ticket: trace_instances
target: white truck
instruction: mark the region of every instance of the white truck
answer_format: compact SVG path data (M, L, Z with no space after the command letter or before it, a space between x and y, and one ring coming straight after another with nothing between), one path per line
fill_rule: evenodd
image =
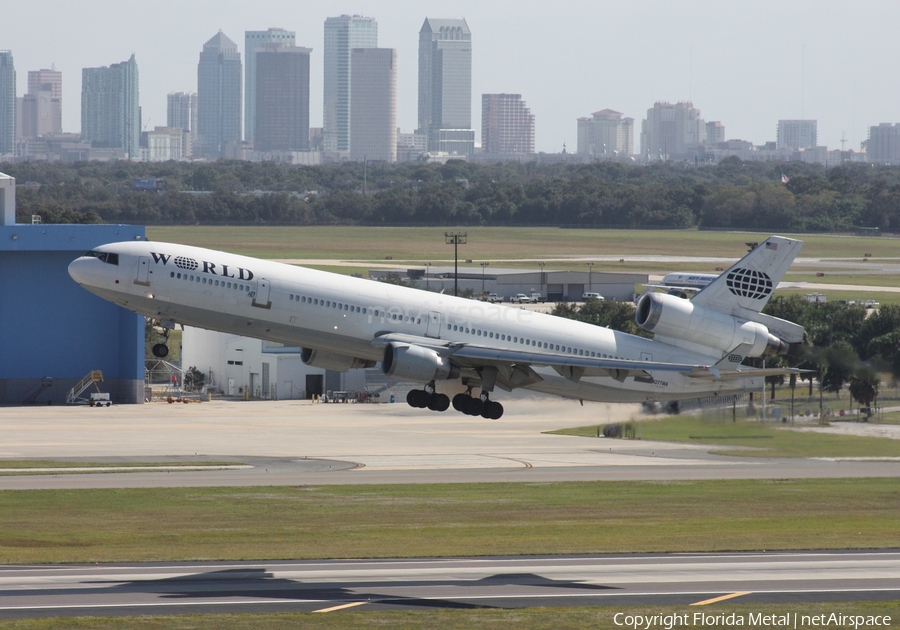
M523 293L519 293L510 297L510 302L520 304L527 303L531 303L532 301L531 297Z

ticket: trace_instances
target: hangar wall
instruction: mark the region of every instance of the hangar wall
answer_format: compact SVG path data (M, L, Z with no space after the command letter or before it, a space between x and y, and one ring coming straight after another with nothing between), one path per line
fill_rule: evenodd
M12 223L8 200L3 202L4 225L0 225L0 404L19 405L46 376L52 378L52 386L41 393L34 404L64 404L68 390L92 370L102 370L105 379L99 386L116 403L143 403L144 365L144 318L105 301L81 288L68 276L67 265L82 253L104 243L145 238L144 226L110 225L33 225Z

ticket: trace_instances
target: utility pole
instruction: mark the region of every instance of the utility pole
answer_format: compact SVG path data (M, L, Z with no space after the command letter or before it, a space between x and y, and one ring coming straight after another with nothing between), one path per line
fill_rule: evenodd
M445 244L454 244L454 296L458 296L458 246L461 244L467 244L467 232L445 232Z
M593 262L587 262L587 264L589 268L589 287L588 291L591 292L593 291L592 282L592 269L595 263Z
M480 262L479 264L481 265L482 269L482 296L485 292L485 267L490 265L490 263L488 262Z

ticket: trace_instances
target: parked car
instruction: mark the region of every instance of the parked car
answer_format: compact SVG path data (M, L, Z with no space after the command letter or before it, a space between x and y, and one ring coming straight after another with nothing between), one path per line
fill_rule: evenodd
M531 297L523 293L519 293L511 296L510 301L512 303L516 303L520 304L525 303L531 303Z
M530 297L532 303L542 303L546 302L546 299L542 294L538 293L531 293Z
M587 301L592 299L601 300L606 299L602 295L596 292L584 292L582 295L582 300Z

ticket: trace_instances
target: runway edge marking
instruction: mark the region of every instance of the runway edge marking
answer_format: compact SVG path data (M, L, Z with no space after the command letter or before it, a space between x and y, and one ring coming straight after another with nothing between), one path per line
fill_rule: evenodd
M357 602L353 602L345 604L317 610L313 611L315 613L326 613L356 607L364 605L370 602L362 601Z

